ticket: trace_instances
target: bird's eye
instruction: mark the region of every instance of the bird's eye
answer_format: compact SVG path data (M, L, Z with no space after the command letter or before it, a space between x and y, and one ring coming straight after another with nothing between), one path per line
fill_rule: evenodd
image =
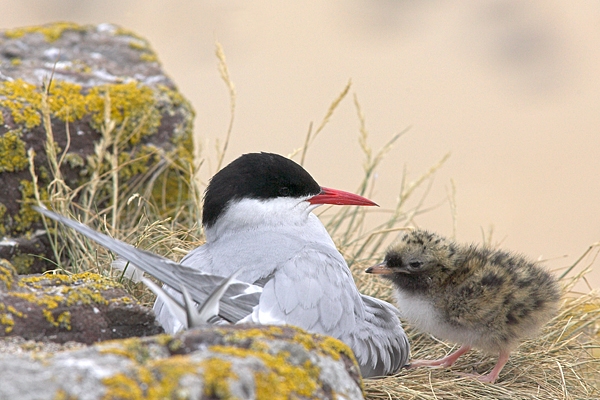
M409 263L409 267L412 269L416 269L414 270L421 268L421 267L423 263L418 261L414 261Z
M280 188L279 189L279 195L285 197L285 196L289 196L290 192L289 188L287 187L282 187Z

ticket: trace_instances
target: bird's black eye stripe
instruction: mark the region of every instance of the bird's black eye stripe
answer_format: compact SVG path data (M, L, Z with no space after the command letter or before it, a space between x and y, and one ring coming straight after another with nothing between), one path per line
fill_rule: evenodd
M401 267L403 263L402 262L402 258L400 254L392 253L388 253L388 255L386 255L385 260L384 260L388 267L392 268L397 267Z

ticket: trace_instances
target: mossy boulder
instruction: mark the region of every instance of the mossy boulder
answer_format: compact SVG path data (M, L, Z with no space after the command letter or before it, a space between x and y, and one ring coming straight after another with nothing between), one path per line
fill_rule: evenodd
M68 275L56 274L18 276L12 266L5 260L0 260L0 337L11 336L20 336L27 339L51 341L59 343L74 341L89 344L103 340L153 335L163 331L154 321L154 315L150 309L142 306L128 294L118 283L95 274L85 273Z
M20 273L40 272L48 268L42 257L53 258L43 231L40 215L30 208L38 201L49 202L65 196L84 209L100 210L125 200L134 193L140 193L154 205L159 216L175 215L192 195L190 182L193 171L192 108L162 70L157 57L146 40L116 26L108 24L82 26L70 23L57 23L51 25L8 30L0 33L0 240L0 257L10 260Z
M82 350L70 351L32 358L0 355L0 369L3 373L3 383L0 387L0 398L39 399L188 399L363 399L363 393L359 369L350 349L339 341L325 336L312 335L293 327L248 326L195 329L176 335L162 335L145 338L135 338L101 343Z

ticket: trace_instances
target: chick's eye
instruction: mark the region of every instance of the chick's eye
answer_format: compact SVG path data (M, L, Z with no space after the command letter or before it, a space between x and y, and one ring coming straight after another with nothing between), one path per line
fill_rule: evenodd
M421 267L423 263L418 261L413 261L408 264L411 269L417 269L421 268Z
M290 192L289 188L287 187L283 187L279 188L279 195L282 196L289 196Z

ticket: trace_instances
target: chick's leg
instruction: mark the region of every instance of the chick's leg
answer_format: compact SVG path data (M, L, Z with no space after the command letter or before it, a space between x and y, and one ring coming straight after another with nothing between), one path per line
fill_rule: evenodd
M448 367L452 365L460 356L468 352L472 347L468 345L462 345L458 350L443 358L436 360L418 360L412 361L408 367L410 369L424 366L433 367Z
M477 379L483 382L490 383L494 383L498 377L501 371L507 362L509 358L510 352L504 351L500 353L499 358L497 363L493 369L489 374L485 375L477 376Z

